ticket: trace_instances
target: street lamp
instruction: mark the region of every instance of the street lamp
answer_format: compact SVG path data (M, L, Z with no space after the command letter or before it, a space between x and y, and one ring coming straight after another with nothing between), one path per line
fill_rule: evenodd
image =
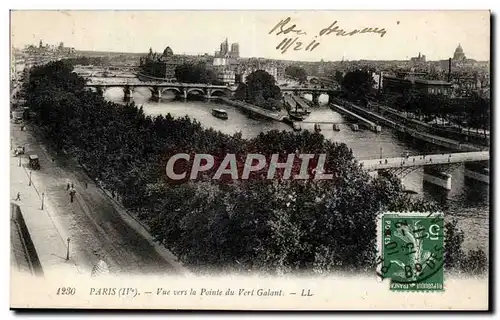
M44 207L44 194L42 191L41 209L42 211Z
M69 260L69 251L70 239L68 236L67 241L67 253L66 260Z
M31 186L32 182L32 172L30 169L29 174L29 184L27 185Z

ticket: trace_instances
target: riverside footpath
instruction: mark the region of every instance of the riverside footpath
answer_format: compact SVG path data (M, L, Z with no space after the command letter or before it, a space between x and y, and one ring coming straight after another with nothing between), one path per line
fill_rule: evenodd
M76 162L66 155L57 153L49 148L43 139L29 126L22 132L19 125L11 124L12 149L17 146L25 146L25 154L15 158L12 150L10 158L11 184L11 202L14 207L18 205L20 214L23 218L44 275L48 272L56 273L61 268L73 268L72 272L90 276L92 268L101 261L105 261L112 275L183 275L189 273L171 252L161 245L155 242L152 236L119 204L90 179L82 168ZM27 157L32 154L37 154L40 162L41 170L30 170ZM72 202L67 188L68 184L73 185L76 193ZM68 244L69 237L69 259L66 261ZM21 200L15 200L19 191Z
M20 232L23 239L25 254L35 270L32 270L36 275L48 277L63 273L66 274L82 274L84 270L78 269L77 264L81 262L75 248L70 245L69 258L71 259L67 260L68 247L67 244L68 235L62 227L54 217L53 209L50 203L51 199L40 192L33 181L30 184L28 164L27 158L22 156L14 157L11 152L10 163L10 189L12 218L16 220L10 222L19 225ZM15 142L19 142L19 139L13 139L13 146L16 146ZM20 131L20 126L15 126L13 130ZM16 198L19 192L19 199ZM42 205L42 196L43 198L43 208Z

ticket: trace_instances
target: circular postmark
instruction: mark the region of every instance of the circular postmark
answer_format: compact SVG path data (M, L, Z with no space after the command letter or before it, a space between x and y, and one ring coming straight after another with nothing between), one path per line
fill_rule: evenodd
M387 278L391 279L391 284L404 284L409 285L425 283L429 287L442 285L443 277L444 255L444 239L443 216L415 216L407 215L405 216L394 214L381 217L379 230L381 237L379 243L379 254L376 260L377 274L382 280Z

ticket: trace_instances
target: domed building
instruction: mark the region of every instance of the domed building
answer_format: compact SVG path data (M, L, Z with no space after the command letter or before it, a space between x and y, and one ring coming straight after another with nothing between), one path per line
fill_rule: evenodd
M152 47L149 50L148 55L140 59L140 67L141 71L140 78L147 78L144 80L150 80L150 78L160 78L163 80L175 80L175 70L179 63L171 48L167 46L161 55L158 53L153 53Z
M453 60L465 60L466 58L465 54L464 53L463 49L459 43L458 46L455 50L453 57Z
M164 49L163 53L162 58L170 58L174 56L173 50L168 46Z

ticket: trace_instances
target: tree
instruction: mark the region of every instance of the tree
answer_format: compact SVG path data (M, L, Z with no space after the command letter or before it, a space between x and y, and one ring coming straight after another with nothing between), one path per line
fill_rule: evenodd
M366 98L371 91L375 82L372 76L368 71L357 70L353 71L347 73L344 77L342 82L342 86L347 92L351 96L359 99Z
M281 101L281 90L276 84L274 77L270 75L270 74L263 70L258 70L247 76L246 81L246 101L264 108L269 108L269 105L267 103L268 99L271 99Z
M334 79L338 84L342 84L343 82L344 75L343 72L336 70L338 71L335 71Z
M303 83L307 81L307 75L306 71L302 68L297 66L292 65L285 68L285 74L295 79L301 83Z
M476 128L476 130L482 129L486 139L486 130L490 130L490 125L491 119L490 117L491 103L490 99L486 97L483 97L475 93L465 101L465 110L467 126L470 128Z
M247 85L244 83L240 83L237 88L235 92L235 98L239 100L245 101L247 97Z
M218 80L214 71L205 67L205 65L201 63L197 64L185 63L176 67L175 72L175 76L178 81L186 83L206 83L210 84Z

